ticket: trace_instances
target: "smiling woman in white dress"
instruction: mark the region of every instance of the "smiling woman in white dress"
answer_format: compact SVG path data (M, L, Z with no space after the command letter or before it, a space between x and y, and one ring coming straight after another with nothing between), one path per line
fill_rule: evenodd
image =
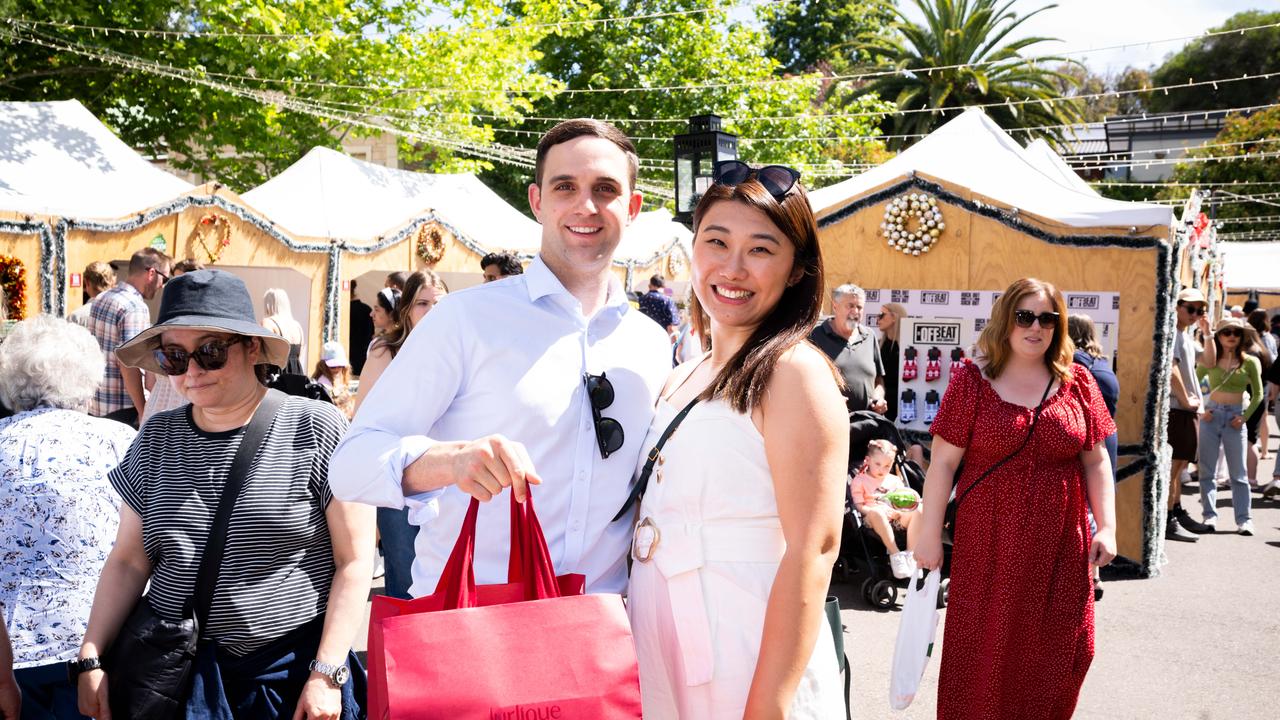
M663 445L639 509L629 603L637 649L646 720L734 718L834 718L843 713L842 688L823 606L839 541L848 443L847 417L837 375L825 356L805 341L819 314L824 287L822 265L813 217L796 171L776 166L756 170L734 161L717 165L716 181L697 207L692 261L694 298L691 311L700 335L710 334L712 351L675 369L665 388L645 447L652 448L682 408L699 399Z

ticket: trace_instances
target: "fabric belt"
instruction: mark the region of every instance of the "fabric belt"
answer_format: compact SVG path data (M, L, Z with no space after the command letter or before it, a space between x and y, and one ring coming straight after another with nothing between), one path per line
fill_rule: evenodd
M683 660L686 686L695 686L710 683L714 670L714 650L701 577L697 571L707 562L747 562L778 563L787 549L781 527L745 527L725 525L693 525L677 523L661 525L648 516L637 524L632 551L633 558L640 563L653 563L666 580L677 640Z

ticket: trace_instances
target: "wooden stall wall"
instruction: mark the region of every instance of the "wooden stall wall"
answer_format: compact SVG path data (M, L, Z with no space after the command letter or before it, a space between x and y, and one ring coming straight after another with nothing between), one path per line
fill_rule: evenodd
M40 242L40 235L34 234L0 232L0 255L13 256L22 263L25 274L25 316L29 318L41 313Z
M947 203L940 203L947 230L929 253L911 257L891 248L879 233L887 200L819 230L819 237L824 258L828 296L831 289L848 281L869 288L976 290L1002 290L1019 277L1039 277L1069 291L1115 291L1121 294L1117 372L1121 390L1116 417L1121 445L1142 445L1145 408L1152 370L1153 337L1156 329L1157 253L1156 249L1084 248L1048 243L995 220ZM1117 489L1118 541L1120 552L1130 558L1143 557L1143 474L1139 473L1121 481ZM1062 226L1023 215L1023 219L1048 232L1063 235L1130 235L1130 227L1082 229ZM945 186L947 190L969 201L989 202L958 186ZM1147 229L1137 234L1161 238L1167 237L1167 227ZM1120 467L1135 458L1121 456ZM822 215L838 211L839 205Z

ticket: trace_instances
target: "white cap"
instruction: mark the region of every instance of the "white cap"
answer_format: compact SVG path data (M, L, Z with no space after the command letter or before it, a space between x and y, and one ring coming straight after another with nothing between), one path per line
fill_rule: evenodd
M330 341L323 344L322 348L321 359L326 365L332 368L337 367L348 367L349 363L346 352L341 343L334 341Z

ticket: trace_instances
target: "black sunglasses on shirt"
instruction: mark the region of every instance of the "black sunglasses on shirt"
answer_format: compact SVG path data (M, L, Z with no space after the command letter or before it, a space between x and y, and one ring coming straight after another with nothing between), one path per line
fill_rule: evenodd
M625 436L622 425L615 419L602 416L601 411L612 405L615 397L614 388L604 373L593 375L588 373L583 376L591 406L597 442L602 458L606 459L621 448L624 443Z

